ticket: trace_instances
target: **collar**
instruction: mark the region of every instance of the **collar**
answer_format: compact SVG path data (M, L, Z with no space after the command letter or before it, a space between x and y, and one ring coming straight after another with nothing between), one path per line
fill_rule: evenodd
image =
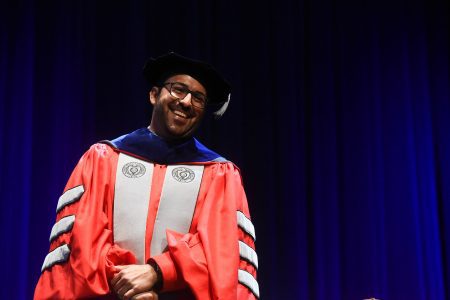
M206 147L193 137L186 140L178 141L167 141L153 133L147 128L141 128L133 132L122 136L110 141L102 141L123 152L143 158L149 161L163 164L196 163L222 162L227 160Z

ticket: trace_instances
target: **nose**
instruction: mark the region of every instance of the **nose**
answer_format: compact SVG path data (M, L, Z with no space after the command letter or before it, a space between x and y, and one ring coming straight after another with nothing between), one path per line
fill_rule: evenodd
M191 98L192 100L192 96L191 93L188 93L183 99L179 99L179 103L183 105L184 106L190 106L192 103Z

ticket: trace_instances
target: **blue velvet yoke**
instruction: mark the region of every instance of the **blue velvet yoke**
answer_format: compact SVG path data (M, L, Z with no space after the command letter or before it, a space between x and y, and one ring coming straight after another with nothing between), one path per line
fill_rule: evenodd
M202 163L228 161L226 159L209 149L194 138L190 138L186 140L173 142L165 140L151 132L148 128L141 128L133 132L119 137L111 141L101 141L109 144L123 152L138 156L152 162L163 164L192 163Z

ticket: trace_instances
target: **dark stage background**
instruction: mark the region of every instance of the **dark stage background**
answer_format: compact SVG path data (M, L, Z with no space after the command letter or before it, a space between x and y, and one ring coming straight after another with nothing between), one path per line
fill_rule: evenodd
M450 143L449 52L449 2L445 0L417 1L375 1L287 0L254 2L231 0L209 1L3 1L0 5L0 215L1 299L31 299L43 260L48 250L48 236L54 221L57 200L74 165L88 146L102 139L110 139L148 124L151 110L147 97L148 87L142 77L141 69L147 57L160 55L170 50L211 62L224 73L234 87L229 110L220 121L206 120L199 136L201 141L241 166L257 235L257 249L260 261L259 282L263 299L360 299L374 297L381 299L450 299Z

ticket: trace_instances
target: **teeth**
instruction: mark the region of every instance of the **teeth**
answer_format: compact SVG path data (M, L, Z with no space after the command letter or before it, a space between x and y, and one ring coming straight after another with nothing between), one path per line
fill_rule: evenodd
M187 118L187 115L179 111L173 111L175 115L176 114L178 116L185 118Z

